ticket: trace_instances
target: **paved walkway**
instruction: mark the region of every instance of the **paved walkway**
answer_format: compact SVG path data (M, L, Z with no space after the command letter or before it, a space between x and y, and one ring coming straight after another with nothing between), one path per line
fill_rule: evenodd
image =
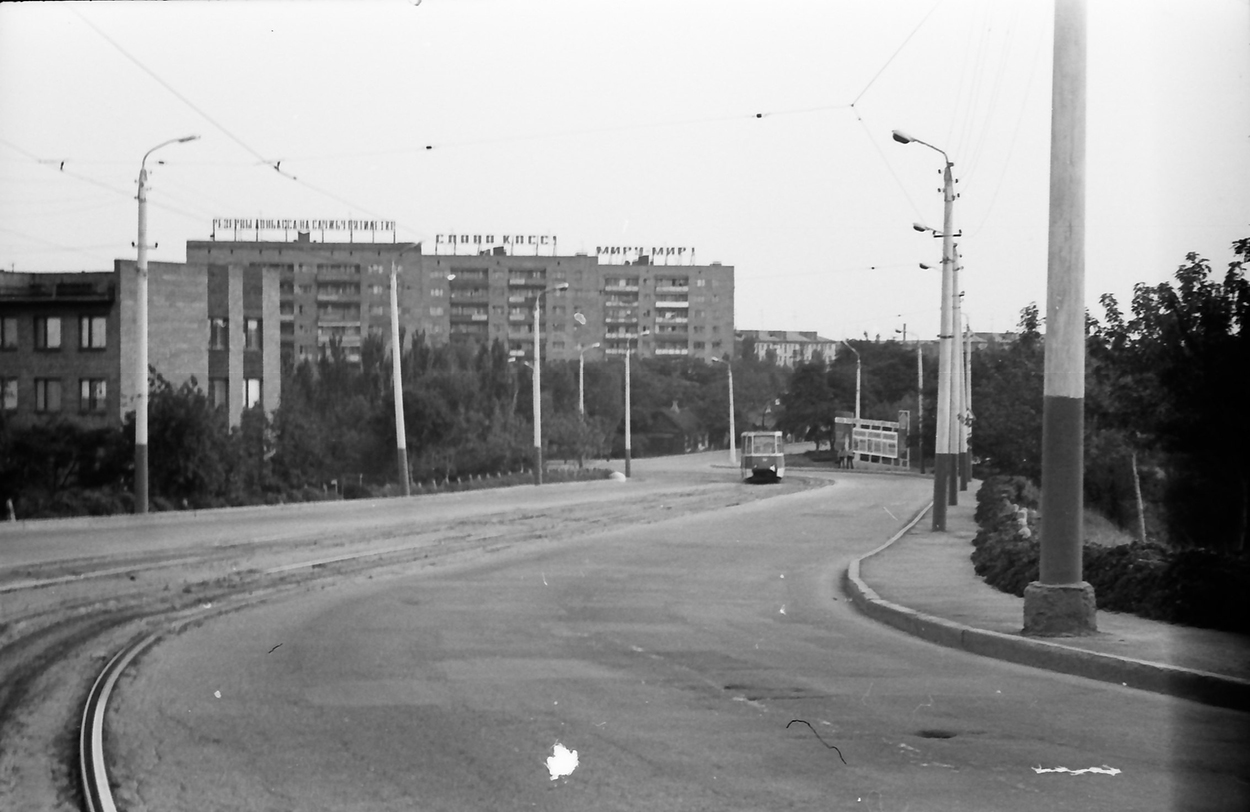
M976 481L959 497L960 505L948 507L946 532L932 532L928 513L911 530L879 550L852 563L845 584L857 606L871 616L938 643L1030 665L1112 681L1225 706L1250 709L1250 639L1242 635L1170 624L1099 610L1097 617L1098 634L1083 637L1031 638L1022 636L1023 599L995 590L975 574L970 556L976 528L974 520Z

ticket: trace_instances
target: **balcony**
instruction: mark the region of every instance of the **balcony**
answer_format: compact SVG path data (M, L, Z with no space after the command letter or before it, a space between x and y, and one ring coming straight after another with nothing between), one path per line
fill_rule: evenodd
M657 285L655 289L657 294L664 293L671 293L675 294L679 293L683 294L689 292L689 285L675 286L671 285L661 286Z
M687 309L689 308L689 301L661 301L657 300L655 303L655 308Z

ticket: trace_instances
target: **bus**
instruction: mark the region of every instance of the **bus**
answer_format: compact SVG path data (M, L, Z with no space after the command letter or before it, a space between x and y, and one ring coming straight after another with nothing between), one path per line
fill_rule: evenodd
M759 432L744 432L741 437L741 469L745 480L756 482L778 482L782 480L785 471L784 450L784 441L781 431L761 431Z

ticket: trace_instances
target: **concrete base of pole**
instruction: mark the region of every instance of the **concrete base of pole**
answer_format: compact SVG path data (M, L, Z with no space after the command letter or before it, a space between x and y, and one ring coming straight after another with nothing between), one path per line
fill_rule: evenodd
M626 448L624 456L625 468L625 477L629 478L631 474L631 453L629 448Z
M541 485L543 481L543 467L542 448L536 446L534 449L534 485Z
M959 452L958 456L959 460L959 490L966 492L968 488L968 483L970 479L970 457L968 452Z
M148 448L147 444L135 445L134 514L146 514L149 509Z
M936 454L934 460L934 485L932 529L939 532L945 532L947 528L947 497L948 485L953 465L952 454Z
M411 495L411 489L406 448L397 448L397 471L401 484L403 495L407 496Z
M1072 584L1044 584L1034 581L1026 587L1024 595L1024 634L1034 636L1077 636L1097 633L1095 595L1094 588L1087 582Z

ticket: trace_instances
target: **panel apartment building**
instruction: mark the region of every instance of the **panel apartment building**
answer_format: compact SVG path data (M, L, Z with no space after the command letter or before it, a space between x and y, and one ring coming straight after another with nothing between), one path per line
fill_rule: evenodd
M501 341L514 358L533 357L535 299L543 290L540 315L543 359L576 359L580 351L598 344L586 357L623 356L628 345L643 356L713 358L733 351L733 267L724 265L657 265L642 255L625 264L600 263L598 255L520 255L499 247L470 254L425 254L419 244L364 242L315 242L303 233L295 241L192 241L187 244L187 263L239 265L278 276L281 355L284 364L316 359L333 341L340 344L349 360L358 360L362 340L372 332L390 344L390 274L394 265L399 282L400 322L407 336L423 332L430 343Z
M90 427L115 425L135 406L138 347L136 330L137 274L135 261L117 260L113 271L72 273L0 273L0 408L16 426L42 419L66 418ZM272 411L280 402L278 282L276 274L241 266L149 262L149 364L176 387L194 377L215 404L227 407L232 424L238 424L243 408L259 404Z

